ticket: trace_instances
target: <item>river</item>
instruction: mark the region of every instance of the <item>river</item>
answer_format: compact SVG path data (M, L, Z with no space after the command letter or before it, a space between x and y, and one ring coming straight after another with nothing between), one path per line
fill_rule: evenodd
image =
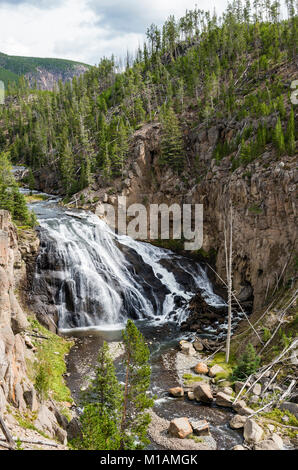
M218 449L229 449L243 440L240 433L229 428L228 423L232 415L232 411L214 406L206 406L183 399L175 399L168 396L167 388L182 384L175 367L178 340L192 337L192 333L181 333L179 326L188 314L188 302L198 290L210 305L221 307L225 302L214 291L205 269L192 259L175 254L170 251L114 233L105 223L92 213L80 210L68 210L60 206L58 198L48 195L47 199L31 203L30 207L36 213L40 226L38 230L41 243L32 290L43 294L48 301L55 304L58 314L58 329L61 334L77 337L76 344L68 358L68 384L76 401L79 397L79 393L96 362L97 352L103 340L118 341L127 318L133 318L144 335L151 350L152 375L151 390L157 397L154 410L160 417L170 420L176 417L186 416L193 419L208 419L212 436L216 439ZM206 326L205 337L225 337L226 324ZM120 380L122 372L120 358L115 362ZM28 189L22 189L23 193L28 194ZM159 448L153 442L151 448Z

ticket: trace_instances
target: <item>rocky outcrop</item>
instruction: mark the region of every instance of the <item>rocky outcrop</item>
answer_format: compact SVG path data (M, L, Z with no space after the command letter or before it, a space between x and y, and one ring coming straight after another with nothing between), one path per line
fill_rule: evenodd
M36 359L34 354L36 349L25 331L30 328L27 317L18 300L17 291L24 290L27 274L27 265L33 262L38 250L39 244L38 239L33 231L25 231L19 236L8 211L0 210L0 415L4 417L4 421L14 436L29 439L25 432L9 411L14 410L26 419L27 415L31 413L34 420L34 427L48 436L56 439L64 446L67 441L67 434L66 430L68 423L65 417L61 415L52 401L40 403L29 372L27 368L28 363L33 364ZM28 435L36 441L36 431L32 430ZM7 405L13 405L9 409Z
M26 347L24 339L21 333L29 326L26 317L19 304L15 294L16 285L15 276L15 271L20 271L24 272L24 266L18 246L16 229L11 222L10 214L6 211L0 211L0 398L0 408L5 408L7 401L13 404L20 409L26 408L26 405L23 394L32 387L27 378L25 358L26 352Z
M146 125L135 133L132 147L131 158L122 178L113 181L113 186L104 187L102 181L96 182L94 186L84 191L85 199L98 200L93 209L100 215L102 211L101 204L107 202L117 206L117 196L122 195L126 196L128 205L135 203L150 204L196 203L204 205L204 236L202 252L207 255L213 254L217 272L225 278L226 273L223 234L227 206L231 200L234 210L233 251L233 287L246 310L259 309L267 303L266 295L275 288L277 279L284 273L285 266L291 271L291 254L295 248L296 238L296 200L297 174L295 157L285 156L281 162L273 151L267 151L264 155L252 162L233 171L231 157L227 157L218 162L212 157L216 143L222 138L235 136L239 129L228 129L227 123L220 123L208 130L201 126L186 134L188 149L188 168L183 174L177 175L170 169L161 169L158 164L159 155L160 129L159 122ZM195 161L200 170L199 182L194 178L191 169Z
M90 69L88 67L82 64L75 64L65 68L65 70L59 70L54 68L46 67L39 66L33 71L25 75L31 85L34 86L36 85L38 89L45 90L52 90L58 86L58 82L66 83L67 81L71 81L74 77L78 77Z

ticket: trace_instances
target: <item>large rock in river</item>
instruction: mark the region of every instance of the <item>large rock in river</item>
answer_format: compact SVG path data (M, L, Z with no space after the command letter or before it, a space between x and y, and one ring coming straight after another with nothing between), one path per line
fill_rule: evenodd
M255 444L261 441L263 437L264 433L263 429L252 419L248 419L245 424L244 429L244 438L246 442Z
M205 363L201 362L199 363L195 366L194 371L198 374L208 374L208 370L209 370L207 365Z
M176 418L170 422L169 431L168 429L169 433L170 434L174 437L179 437L177 438L183 439L185 438L192 433L193 430L189 422L188 418Z
M213 396L210 385L206 383L202 383L195 387L194 391L195 399L198 401L205 403L211 403L213 400Z
M178 398L179 397L183 397L184 395L184 391L182 387L176 387L169 389L169 393L174 397Z

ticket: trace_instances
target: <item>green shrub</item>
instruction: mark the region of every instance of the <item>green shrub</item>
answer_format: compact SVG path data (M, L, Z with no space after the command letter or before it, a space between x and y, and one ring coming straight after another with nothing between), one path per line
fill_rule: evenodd
M244 380L250 375L258 370L260 363L260 358L257 354L252 344L251 343L247 345L245 352L238 361L238 365L233 369L233 374L232 376L233 380Z
M50 388L50 380L51 372L49 364L45 362L43 362L39 364L38 371L35 380L35 387L38 393L40 400L43 401L47 399Z
M268 342L271 337L271 333L269 329L264 327L263 330L263 340L266 344Z

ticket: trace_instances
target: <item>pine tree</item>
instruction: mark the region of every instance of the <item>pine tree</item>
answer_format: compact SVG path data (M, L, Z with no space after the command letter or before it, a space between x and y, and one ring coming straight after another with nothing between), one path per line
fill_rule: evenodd
M31 219L26 202L24 195L20 193L17 186L13 186L12 191L13 200L14 202L12 216L13 214L13 219L17 221L19 223L23 223L26 225L30 225L31 223Z
M95 371L95 376L83 397L83 403L84 411L80 418L81 424L81 436L73 442L73 446L78 449L87 450L118 450L120 445L120 426L122 399L121 387L116 377L114 364L109 352L108 344L105 342L99 351L97 367Z
M278 117L274 132L274 141L279 154L280 155L284 154L285 150L285 143L284 136L281 123L280 117Z
M236 367L233 371L233 380L245 380L248 376L257 371L260 365L261 360L252 344L248 344L245 350L245 352L240 358Z
M123 334L123 338L125 350L124 356L125 376L125 380L121 426L121 442L120 449L123 450L143 449L149 442L147 438L147 429L150 422L150 417L148 410L154 405L154 400L146 394L150 385L150 381L151 371L149 361L150 353L143 337L135 325L132 320L128 320L126 328Z
M29 171L28 180L28 184L30 192L30 195L32 195L32 192L35 188L35 179L31 168Z
M74 160L72 152L68 141L64 140L62 148L62 152L60 156L60 162L59 160L60 167L60 171L65 191L67 195L71 195L71 191L74 186Z
M161 156L159 161L161 165L169 164L173 169L175 171L179 171L183 168L184 162L184 149L182 133L178 119L172 107L169 107L164 109L161 116L162 126Z

